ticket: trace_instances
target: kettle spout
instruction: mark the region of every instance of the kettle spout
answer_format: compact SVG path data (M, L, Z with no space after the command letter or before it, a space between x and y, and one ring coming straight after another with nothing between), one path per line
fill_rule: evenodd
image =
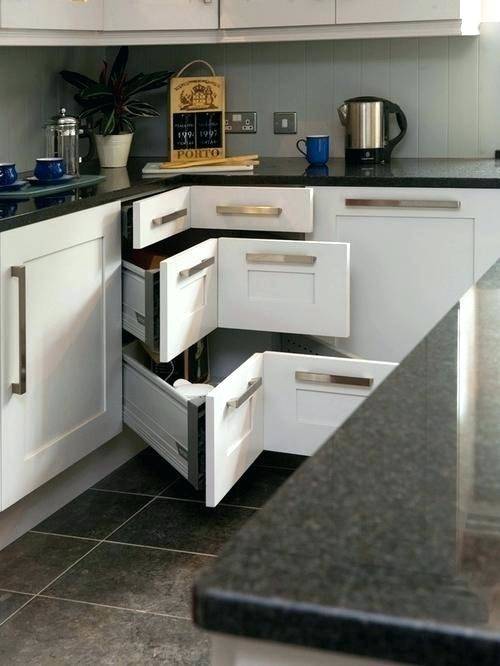
M345 126L347 121L347 106L345 103L340 106L339 106L337 110L338 112L339 118L343 126Z

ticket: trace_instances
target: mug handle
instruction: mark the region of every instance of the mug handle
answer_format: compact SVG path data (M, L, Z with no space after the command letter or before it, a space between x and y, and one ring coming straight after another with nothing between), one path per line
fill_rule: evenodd
M306 141L303 139L299 139L296 144L296 146L298 150L303 156L307 158L307 153L302 150L300 146L301 143L305 143L303 144L306 145Z

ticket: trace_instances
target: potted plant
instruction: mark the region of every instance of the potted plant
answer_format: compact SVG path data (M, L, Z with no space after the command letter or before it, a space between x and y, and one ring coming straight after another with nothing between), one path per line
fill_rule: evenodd
M147 75L140 73L129 79L126 72L129 54L128 47L121 47L111 68L104 62L98 81L76 72L65 70L60 73L63 79L78 90L74 100L84 108L79 115L81 120L86 119L94 131L99 159L102 167L122 167L126 166L135 129L135 118L159 117L159 113L150 103L137 99L141 93L161 88L167 84L172 74L168 71L159 71Z

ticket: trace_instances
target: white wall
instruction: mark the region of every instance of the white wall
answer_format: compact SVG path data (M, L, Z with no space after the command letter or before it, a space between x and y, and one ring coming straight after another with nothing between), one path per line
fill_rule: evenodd
M72 101L72 89L64 83L59 75L59 71L66 68L73 69L89 75L98 75L104 51L99 48L1 47L0 52L0 79L2 86L2 92L0 96L0 162L15 161L19 170L27 170L33 168L35 158L44 155L45 146L43 125L46 120L57 112L61 104L69 102L70 108L76 111L76 106Z
M230 136L228 142L229 154L257 152L263 155L296 156L295 143L297 136L275 136L272 132L272 112L276 110L297 111L299 119L299 134L327 132L333 137L333 155L343 155L343 134L335 109L346 97L364 94L380 95L400 103L408 115L409 133L395 154L401 157L491 157L496 148L500 149L500 23L485 23L480 37L408 39L237 45L134 47L131 54L131 68L147 71L159 68L177 69L191 59L201 57L210 61L219 73L227 77L228 110L257 110L259 128L258 135ZM152 94L152 101L161 107L162 118L139 122L133 154L144 156L165 156L167 143L167 95L163 92ZM486 0L492 13L500 13L500 0Z

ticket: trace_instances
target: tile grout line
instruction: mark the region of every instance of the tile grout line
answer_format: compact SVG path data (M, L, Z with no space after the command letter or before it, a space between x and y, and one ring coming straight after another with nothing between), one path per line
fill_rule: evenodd
M127 546L135 548L142 548L146 549L163 551L196 556L203 557L207 557L217 559L218 556L214 554L191 551L179 549L141 544L132 543L112 540L106 540L105 543L123 546Z
M151 615L163 617L167 617L173 619L185 621L191 621L190 617L171 614L158 611L150 611L106 604L62 597L55 595L40 594L36 595L41 598L62 601L79 604L105 608L115 610L125 611L145 615Z
M205 505L205 501L201 500L187 498L177 497L165 495L161 495L154 499L184 502L193 503L198 504ZM220 502L218 506L223 506L225 507L242 509L255 511L259 511L261 507L257 507L244 505L231 504L222 502Z
M86 537L75 535L71 535L60 533L54 532L50 532L39 530L35 530L33 529L28 532L31 533L45 535L65 538L69 538L79 540L95 542L99 542L103 540L92 537Z

